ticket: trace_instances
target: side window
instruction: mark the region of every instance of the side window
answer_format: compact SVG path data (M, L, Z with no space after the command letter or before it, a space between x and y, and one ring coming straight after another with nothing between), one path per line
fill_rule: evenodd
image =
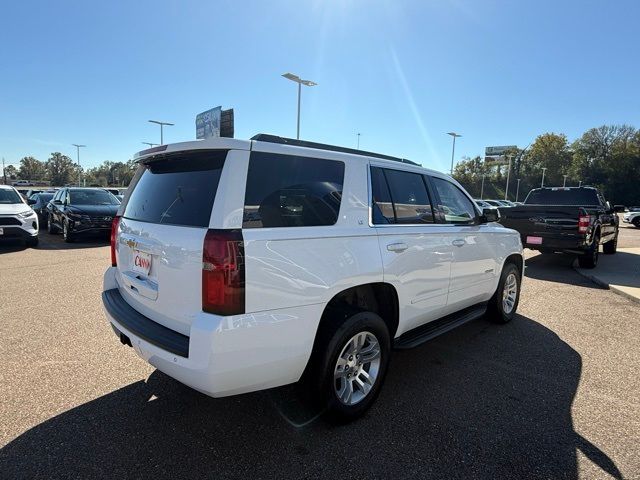
M64 190L59 190L54 197L54 200L61 200L62 194Z
M243 220L243 228L293 227L331 225L336 223L341 202L344 174L344 163L339 161L260 152L252 152L248 170Z
M376 167L371 167L371 174L372 196L372 216L373 224L384 224L395 223L395 215L388 186L383 169Z
M395 223L400 224L411 224L434 223L434 218L430 200L427 191L422 175L399 170L385 169L384 174L387 180L395 213Z
M440 198L440 203L438 207L444 216L446 223L461 224L474 224L476 220L476 211L470 199L454 184L446 180L436 177L431 177L431 181Z

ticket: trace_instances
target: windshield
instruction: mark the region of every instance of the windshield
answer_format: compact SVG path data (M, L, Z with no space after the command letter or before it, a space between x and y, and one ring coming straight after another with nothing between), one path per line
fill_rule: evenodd
M71 205L118 205L119 203L117 199L110 193L106 191L97 189L95 190L87 189L85 190L70 190L69 192Z
M581 189L540 189L532 190L527 197L524 203L527 204L552 205L587 206L601 205L600 204L596 190L580 188Z
M0 204L14 204L23 203L22 199L19 194L18 194L12 189L0 189Z

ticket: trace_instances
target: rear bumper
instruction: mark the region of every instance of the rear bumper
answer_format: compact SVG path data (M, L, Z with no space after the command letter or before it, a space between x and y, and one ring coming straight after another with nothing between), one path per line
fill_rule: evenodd
M309 358L323 305L315 305L224 317L201 312L194 317L188 337L161 326L133 309L117 291L116 269L111 267L104 274L103 302L105 314L112 326L128 338L136 354L161 371L184 384L213 397L221 397L269 388L296 382L303 373ZM179 345L181 341L187 348L182 350L168 348L168 344Z
M574 253L581 253L588 249L590 245L586 236L577 234L551 235L540 233L533 233L528 236L537 236L542 238L542 244L535 244L527 243L527 235L522 235L522 243L524 247L531 249L542 251L558 251Z

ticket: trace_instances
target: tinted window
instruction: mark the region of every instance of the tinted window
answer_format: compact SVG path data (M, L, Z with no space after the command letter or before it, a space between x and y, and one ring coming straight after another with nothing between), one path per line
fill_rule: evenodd
M431 206L425 184L421 175L404 171L385 169L384 171L390 191L395 213L396 223L401 224L409 224L432 223L434 222L433 212Z
M145 169L131 194L124 213L124 217L145 222L198 227L208 227L215 196L227 151L200 151L198 152L182 152L164 155L158 159L143 165Z
M333 225L337 221L341 200L344 175L344 163L337 161L259 152L252 152L250 159L246 189L243 224L244 228L317 226L322 225Z
M391 197L386 179L384 175L383 169L375 167L371 169L372 194L373 198L372 207L372 219L374 224L382 224L395 223L395 216Z
M581 189L537 189L531 191L528 195L524 203L527 204L554 205L590 206L600 204L596 190L583 188Z
M430 178L440 198L439 210L443 213L446 223L465 224L471 224L475 223L476 211L470 199L454 184L446 180L435 177Z
M23 203L22 199L18 193L17 194L15 190L2 188L0 191L0 204L14 204Z
M106 191L98 189L74 189L69 191L70 205L114 205L118 204L117 199L110 193Z

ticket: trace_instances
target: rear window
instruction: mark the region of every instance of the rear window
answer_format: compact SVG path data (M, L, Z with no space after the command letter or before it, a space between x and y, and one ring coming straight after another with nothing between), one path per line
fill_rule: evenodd
M536 205L560 205L583 206L600 205L596 189L539 189L537 190L532 190L528 195L524 203Z
M124 218L152 223L196 227L208 227L212 209L227 151L199 151L197 152L182 152L175 154L168 154L143 165L144 171L132 192L124 212Z
M243 223L243 228L298 227L332 225L336 223L341 202L344 173L344 163L339 161L259 152L251 153L247 179Z

